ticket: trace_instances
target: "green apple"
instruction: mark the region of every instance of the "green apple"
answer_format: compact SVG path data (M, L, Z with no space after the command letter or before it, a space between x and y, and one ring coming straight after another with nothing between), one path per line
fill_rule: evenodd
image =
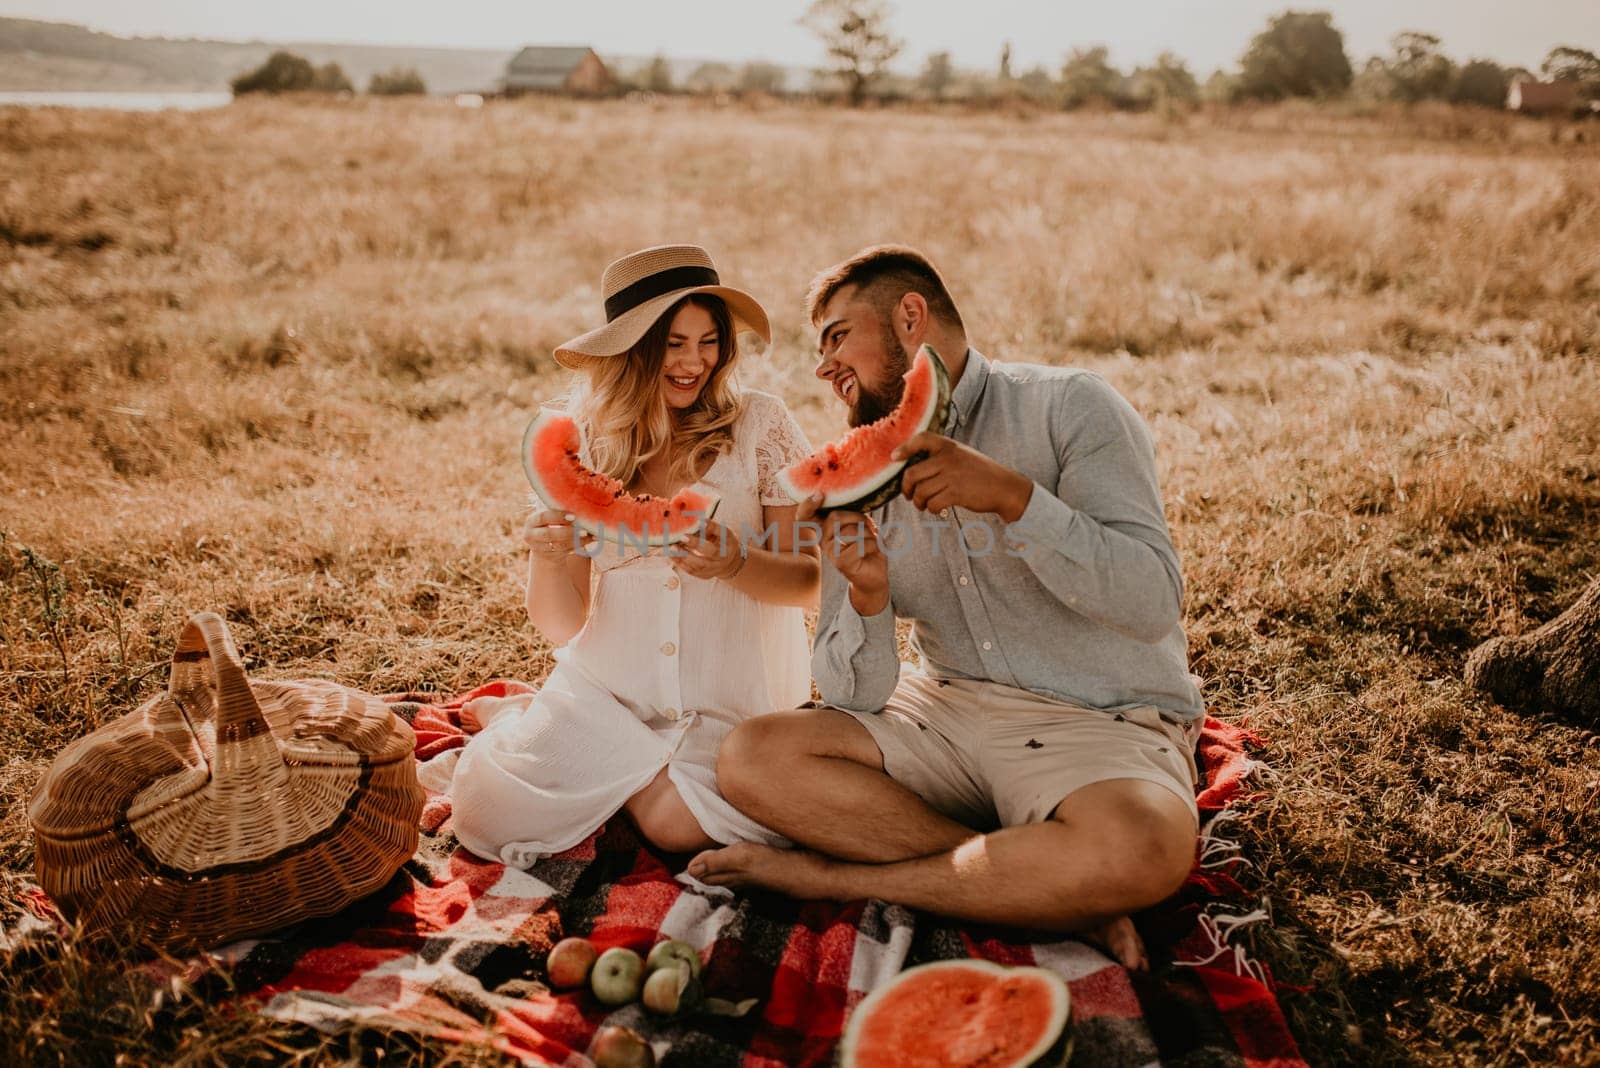
M697 979L701 976L702 964L697 950L686 942L668 939L657 944L651 949L646 962L646 971L651 972L670 963L680 963L688 968L692 977Z
M643 979L644 963L640 956L632 950L622 947L614 947L599 955L590 974L590 986L597 999L607 1005L620 1005L637 1000L640 994Z

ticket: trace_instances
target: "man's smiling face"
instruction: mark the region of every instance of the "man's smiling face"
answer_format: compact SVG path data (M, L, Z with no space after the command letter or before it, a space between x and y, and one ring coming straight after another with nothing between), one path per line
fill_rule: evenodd
M842 287L817 314L819 360L815 374L831 385L836 396L848 406L848 424L853 427L873 422L892 412L904 393L904 376L910 360L889 318L861 296L856 286Z

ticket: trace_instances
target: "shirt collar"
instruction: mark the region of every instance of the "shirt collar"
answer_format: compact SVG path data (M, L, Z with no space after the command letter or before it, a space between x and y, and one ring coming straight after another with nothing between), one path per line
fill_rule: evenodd
M951 395L950 411L946 424L946 430L954 430L968 424L983 393L990 369L989 361L973 348L966 349L966 363L960 379Z

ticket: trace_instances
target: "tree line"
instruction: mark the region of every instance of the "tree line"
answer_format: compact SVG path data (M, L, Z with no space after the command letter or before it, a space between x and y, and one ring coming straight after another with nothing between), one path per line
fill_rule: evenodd
M892 10L886 0L814 0L801 21L819 37L831 61L829 73L844 96L857 105L870 97L902 97L983 99L1001 95L1021 96L1069 108L1093 105L1134 109L1210 101L1355 98L1409 102L1439 100L1492 107L1505 107L1512 79L1534 78L1536 73L1478 57L1459 64L1444 53L1438 36L1412 30L1392 37L1390 54L1372 57L1357 71L1329 11L1288 11L1276 16L1250 41L1235 70L1217 70L1202 84L1182 58L1168 51L1149 64L1124 73L1111 63L1105 45L1073 49L1056 72L1040 66L1018 74L1012 70L1010 45L1004 47L995 73L958 70L947 52L933 53L914 79L888 70L905 45L892 31ZM1600 56L1574 45L1553 47L1537 73L1546 80L1573 81L1580 104L1600 100Z
M280 50L275 52L257 68L232 79L230 83L233 94L307 92L349 94L355 91L352 83L338 63L332 62L319 66L294 53ZM375 95L425 94L427 90L421 74L414 68L401 67L373 74L368 84L367 93Z

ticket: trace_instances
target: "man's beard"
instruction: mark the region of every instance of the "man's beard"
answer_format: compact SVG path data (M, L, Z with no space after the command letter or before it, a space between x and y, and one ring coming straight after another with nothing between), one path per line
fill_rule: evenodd
M873 423L892 413L902 399L905 388L904 376L909 366L909 360L898 339L891 330L886 330L884 342L887 355L883 369L887 382L881 389L870 387L858 373L856 380L856 396L849 409L847 420L849 426L855 427Z

